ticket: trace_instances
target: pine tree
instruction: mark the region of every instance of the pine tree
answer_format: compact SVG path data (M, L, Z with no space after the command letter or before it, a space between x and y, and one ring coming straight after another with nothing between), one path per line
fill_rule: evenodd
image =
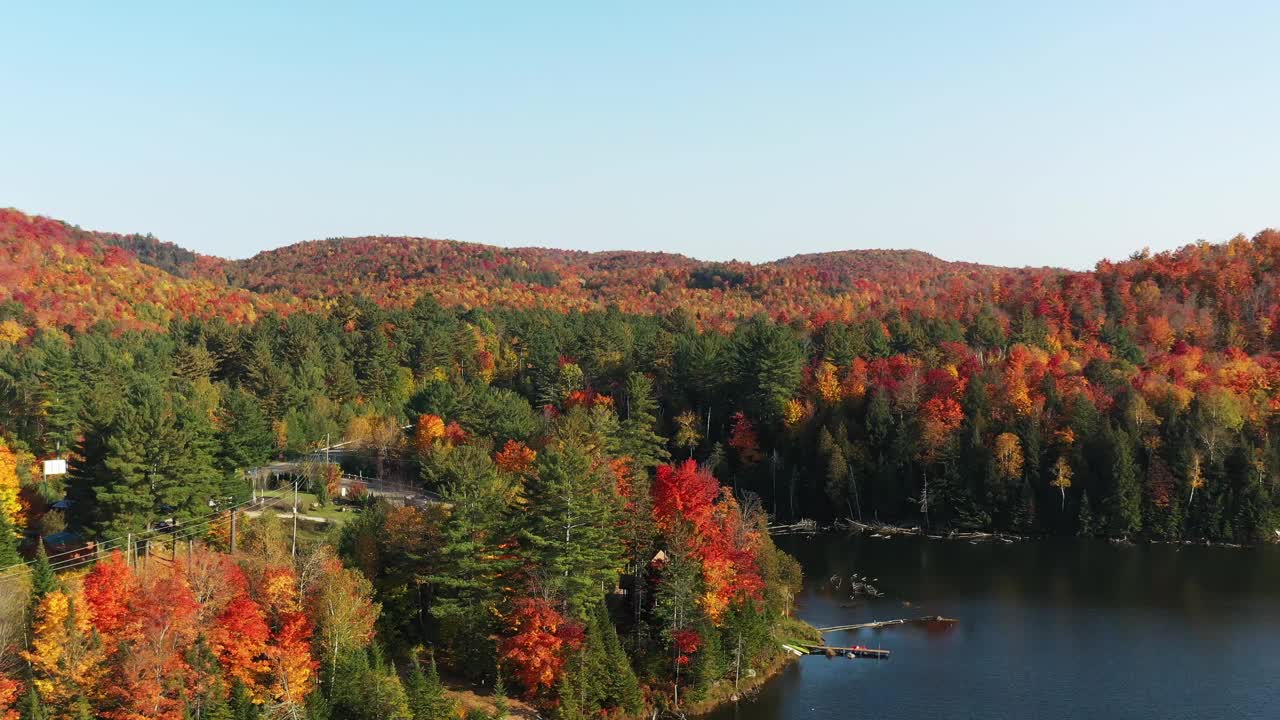
M426 579L436 587L436 599L429 612L440 624L441 639L455 668L475 679L487 677L494 667L495 651L491 636L495 628L496 607L502 601L501 588L514 563L510 550L504 547L514 533L510 521L511 508L520 495L512 474L499 472L485 448L474 445L464 445L451 450L441 469L443 494L450 499L452 507L444 529L436 572Z
M30 686L23 698L21 708L21 720L48 720L49 717L34 686Z
M555 712L555 720L584 720L588 717L583 707L582 701L581 672L574 672L570 669L574 663L570 662L566 664L565 670L562 674L557 689L557 694L559 702Z
M747 415L767 423L780 422L786 402L794 397L803 376L803 354L799 343L787 327L774 324L760 316L740 326L734 334L733 345L729 353L729 367L736 394Z
M670 456L665 446L665 439L655 432L657 404L653 397L653 383L645 374L634 372L628 375L625 387L625 418L622 422L619 443L620 454L631 458L635 468L647 471L669 460Z
M606 669L604 695L608 700L608 706L620 708L625 714L637 714L643 709L643 697L638 681L609 614L607 606L603 598L596 605L593 620L602 641L604 660L603 664Z
M584 448L575 443L562 442L547 448L538 458L536 479L531 488L530 511L522 534L530 553L532 564L546 573L545 586L556 594L567 617L583 617L602 587L613 587L621 564L620 550L615 534L616 518L613 509L616 505L612 493L612 478L608 476L607 469L593 462Z
M13 527L6 513L0 511L0 570L22 563L21 557L18 552L17 537Z
M408 696L393 668L388 667L379 646L374 644L367 653L364 649L355 649L344 654L339 662L340 669L332 686L329 699L332 716L349 720L412 720Z
M694 656L691 668L689 684L695 695L704 697L714 683L723 678L727 665L720 633L709 619L701 618L696 626L701 642L699 650Z
M42 445L45 453L59 452L64 455L72 449L77 436L84 388L69 347L60 334L41 330L33 340L33 347L40 352L42 363L36 375L39 391L38 403L43 419L44 433Z
M33 606L58 587L58 582L50 563L44 543L42 538L38 543L36 557L32 569L31 586L29 603Z
M494 720L505 720L509 717L510 708L503 678L500 667L496 674L493 693L494 711L493 716Z
M224 474L231 474L263 463L270 457L274 444L270 424L253 397L237 387L226 394L219 410L220 423L222 427L221 441L217 456L219 468Z
M229 704L233 720L256 720L260 717L259 706L254 703L248 690L242 682L237 679L232 688Z
M1141 506L1142 496L1139 472L1131 439L1123 430L1113 428L1108 434L1112 485L1112 493L1107 503L1110 532L1123 537L1138 533L1141 528L1142 517Z
M431 656L427 671L425 675L415 653L406 685L410 709L414 720L450 720L456 716L456 704L446 696L438 674L434 653Z
M1080 507L1077 519L1077 535L1084 537L1089 537L1093 535L1095 531L1094 522L1094 517L1087 490L1081 494Z

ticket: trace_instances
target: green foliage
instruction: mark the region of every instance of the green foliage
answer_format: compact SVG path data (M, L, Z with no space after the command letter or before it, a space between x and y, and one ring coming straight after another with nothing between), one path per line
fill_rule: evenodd
M530 509L522 535L529 550L531 566L539 569L543 591L559 599L567 616L584 617L603 587L613 587L621 566L621 550L612 522L617 504L608 468L593 461L586 448L573 442L562 442L544 450L538 457L536 478L530 488Z
M52 569L44 543L42 539L38 541L36 557L32 567L30 602L33 606L46 595L58 587L58 581Z
M0 568L7 568L22 562L21 557L18 552L17 539L14 529L8 518L7 514L0 512Z
M434 655L430 657L426 672L424 673L415 651L411 664L409 675L405 686L409 706L413 720L451 720L457 716L456 705L445 695L439 676Z
M409 699L398 675L384 660L378 646L374 645L370 650L358 649L343 653L339 660L339 667L328 700L333 716L351 720L414 720L409 704Z
M1142 497L1138 466L1135 456L1132 442L1124 431L1113 428L1107 437L1110 453L1111 494L1107 503L1109 523L1108 531L1123 538L1135 534L1141 529L1142 518L1141 507Z
M748 415L768 423L780 423L785 403L794 396L802 378L803 358L800 344L788 329L757 317L737 328L729 352L729 369L735 393Z
M79 524L97 536L107 538L148 529L155 521L170 517L185 519L208 513L208 500L220 498L221 476L215 466L216 437L207 412L189 393L167 393L154 383L142 383L133 389L130 400L103 421L94 422L86 431L70 474L70 491Z
M441 461L442 490L453 505L444 529L437 570L427 579L436 587L437 599L429 612L440 625L442 643L455 667L472 677L486 677L495 666L494 646L490 639L495 629L496 610L502 601L500 578L511 570L514 560L503 546L513 534L510 514L520 494L520 488L513 478L499 472L485 448L472 445L457 447Z
M621 455L631 458L635 467L647 471L669 460L670 456L665 447L666 440L655 432L657 404L653 397L653 385L651 380L642 373L630 373L627 378L624 390L625 404L625 418L622 422L618 446Z

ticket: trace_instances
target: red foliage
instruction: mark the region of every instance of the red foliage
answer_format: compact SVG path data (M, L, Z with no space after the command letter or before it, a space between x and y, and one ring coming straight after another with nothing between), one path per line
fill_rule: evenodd
M523 598L515 601L508 621L511 634L501 641L500 652L503 664L522 687L527 698L534 699L555 687L562 673L567 653L581 646L583 635L581 627L568 621L546 600L539 598Z
M270 634L262 609L257 603L246 595L240 595L231 601L217 617L209 633L210 644L221 665L230 676L243 682L253 696L261 697L261 676L269 667L265 658L267 641Z
M137 592L137 584L131 569L126 565L123 554L117 550L96 564L86 576L83 583L84 593L95 629L111 649L118 642L130 639L135 628L125 628L136 621L129 604Z
M523 443L515 440L508 440L502 449L495 456L494 460L498 467L503 471L515 474L524 474L531 468L537 457L537 453Z
M743 526L740 509L729 491L721 489L717 480L706 470L698 467L694 461L690 460L675 466L662 466L658 468L653 486L654 516L663 532L672 532L676 523L685 523L691 531L690 551L700 562L707 592L700 602L713 621L718 622L723 612L737 598L760 599L763 585L756 560L756 539Z
M0 720L19 720L20 714L17 708L18 701L23 689L22 683L15 679L0 674Z
M760 451L759 441L753 425L743 412L736 412L732 419L732 428L729 445L737 451L740 459L746 464L753 464L760 461L763 457Z
M690 657L700 649L702 645L702 639L697 631L690 629L683 629L672 632L672 641L677 653L677 662L681 665L687 665L690 661Z

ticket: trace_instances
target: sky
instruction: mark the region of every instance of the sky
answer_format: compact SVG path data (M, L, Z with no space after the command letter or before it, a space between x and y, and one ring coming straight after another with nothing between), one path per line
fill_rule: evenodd
M1280 225L1280 2L1210 2L675 2L239 3L46 2L4 2L0 71L0 204L99 230L146 232L201 252L234 258L312 238L380 234L440 237L510 246L666 250L708 259L767 260L799 253L858 248L917 248L947 259L1082 268L1147 247L1160 250Z

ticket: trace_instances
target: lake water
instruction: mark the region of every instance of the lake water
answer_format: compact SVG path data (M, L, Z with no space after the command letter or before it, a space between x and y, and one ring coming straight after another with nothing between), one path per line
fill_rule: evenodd
M1117 546L1101 541L1038 541L1010 544L831 536L779 538L779 543L803 564L807 583L796 614L819 627L938 613L961 621L945 631L912 626L827 634L829 644L878 646L893 651L888 661L803 656L751 700L712 715L715 720L790 720L804 718L919 720L934 718L1178 720L1280 718L1280 551L1273 547L1250 550L1158 545ZM853 572L873 578L886 596L849 606L847 579ZM845 578L844 590L836 590L828 580L833 574Z

